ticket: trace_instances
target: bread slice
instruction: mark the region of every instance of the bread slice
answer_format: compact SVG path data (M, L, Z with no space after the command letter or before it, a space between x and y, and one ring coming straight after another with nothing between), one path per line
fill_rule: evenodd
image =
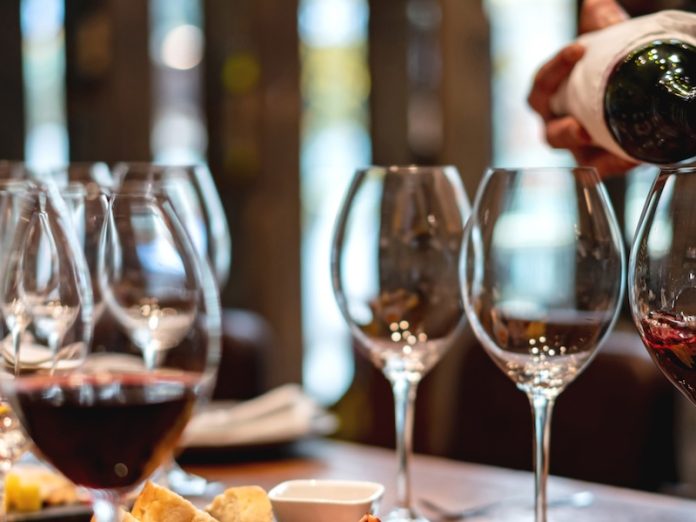
M273 515L272 506L265 490L258 486L243 486L229 488L219 495L215 497L210 505L205 508L207 512L220 522L273 522Z
M147 482L141 493L137 498L131 512L132 516L140 522L215 522L214 518L207 513L196 508L192 503L168 489L151 482Z
M121 522L139 522L137 518L136 518L128 512L122 509L121 514Z

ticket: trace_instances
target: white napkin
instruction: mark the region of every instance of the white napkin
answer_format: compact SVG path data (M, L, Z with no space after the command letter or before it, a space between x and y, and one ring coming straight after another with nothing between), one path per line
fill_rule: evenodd
M239 403L225 402L209 404L192 418L183 435L181 445L187 447L205 447L270 444L295 440L308 435L324 435L333 432L337 426L336 418L324 410L296 384L286 384L251 400Z
M21 341L21 345L19 349L20 367L27 370L48 370L52 368L64 370L74 368L81 365L86 348L82 342L78 342L63 346L56 354L47 346L35 342L33 337L26 332ZM15 368L15 356L11 336L9 335L0 341L0 352L6 368Z

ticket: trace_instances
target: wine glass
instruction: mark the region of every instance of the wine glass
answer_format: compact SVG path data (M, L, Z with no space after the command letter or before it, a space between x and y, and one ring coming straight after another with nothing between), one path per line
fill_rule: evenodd
M5 178L0 180L0 266L6 266L13 241L17 234L24 233L37 204L36 195L28 193L27 188L34 186L21 181L9 180ZM29 443L15 414L4 396L0 396L0 495L4 489L4 477L14 463L29 448ZM2 340L3 367L13 372L17 366L16 357L21 336L10 334ZM4 509L0 508L0 513L4 513Z
M394 521L421 521L425 519L412 508L408 467L411 452L413 417L417 385L423 376L436 364L464 327L465 321L460 292L458 267L464 223L470 209L457 170L452 167L391 166L373 167L357 171L338 216L331 257L333 288L340 308L359 346L391 383L395 401L396 437L398 464L397 489L397 506L383 519Z
M154 194L147 195L122 193L116 190L110 195L107 217L99 247L99 283L104 305L103 314L113 316L112 324L124 332L129 342L92 348L80 366L53 365L49 371L36 371L1 381L27 432L44 458L75 483L90 492L98 522L117 521L120 499L135 488L169 457L191 414L196 401L210 390L218 360L220 318L216 292L201 275L201 266L186 235L168 201Z
M99 322L103 308L103 303L97 277L99 243L107 212L107 196L114 187L114 183L109 167L104 163L99 162L93 163L79 162L66 165L51 172L49 179L56 183L61 196L66 205L78 242L82 249L89 271L93 295L93 309L94 325Z
M229 229L222 204L208 167L204 164L188 165L161 165L143 162L121 162L113 167L115 184L125 189L138 191L161 190L169 197L180 220L190 237L196 250L202 258L207 260L212 270L219 288L223 288L228 280L231 258L231 242Z
M629 263L629 301L634 323L653 361L678 390L692 402L696 404L696 226L694 200L696 196L696 168L691 167L663 168L658 175L646 200L633 243Z
M228 278L231 261L231 243L229 230L224 210L210 172L206 165L163 165L144 162L121 162L114 166L114 182L123 190L146 193L154 191L166 194L200 257L210 268L214 277L213 283L220 289L224 287ZM225 488L221 483L208 481L202 477L187 472L180 467L175 459L165 465L163 476L167 486L182 495L214 496Z
M500 369L528 396L534 416L535 522L546 522L546 485L549 465L548 452L551 413L556 398L589 363L614 324L620 307L624 284L624 256L620 232L604 188L595 170L588 168L523 168L519 169L490 169L481 182L466 231L462 253L462 280L465 309L474 332L488 354Z

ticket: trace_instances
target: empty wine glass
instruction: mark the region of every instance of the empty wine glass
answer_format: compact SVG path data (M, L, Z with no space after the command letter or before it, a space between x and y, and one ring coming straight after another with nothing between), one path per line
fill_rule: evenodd
M639 222L631 251L629 266L629 301L634 322L653 361L678 390L692 402L696 404L696 208L693 203L696 196L696 168L692 167L663 168L656 179L648 196Z
M426 520L413 509L411 502L408 467L412 443L413 410L418 382L439 360L461 331L465 323L460 292L458 266L463 228L469 209L458 172L452 167L374 167L357 171L338 216L331 258L333 286L338 304L359 346L391 383L395 400L396 438L399 469L397 479L397 506L384 520L419 521Z
M618 312L624 285L624 256L621 238L614 214L597 173L590 168L531 168L527 169L490 169L481 182L466 231L462 258L463 274L462 279L465 308L474 332L493 361L529 398L534 416L535 514L536 522L546 521L546 485L548 473L548 449L551 413L556 398L588 364L612 327Z
M161 165L143 162L139 163L121 162L113 168L115 184L125 190L145 192L149 190L163 191L169 198L175 211L188 234L196 250L202 258L207 260L212 270L219 288L223 288L227 282L231 261L231 242L229 229L222 204L211 174L206 165L202 164L192 165Z
M13 207L17 207L18 198L30 201L32 205L30 217L16 221L15 233L8 236L13 240L6 255L2 283L2 310L5 322L10 330L13 348L11 355L15 373L19 373L47 365L63 364L74 359L79 360L85 349L91 333L92 305L91 288L82 251L76 244L74 233L59 195L48 186L27 185L23 192L15 193ZM70 331L69 341L74 341L66 345L62 342Z
M27 193L27 188L34 185L14 181L8 182L6 178L0 180L0 266L5 267L8 263L8 257L14 241L18 234L23 234L29 222L37 204L36 195ZM4 477L14 463L28 448L29 444L18 420L11 407L4 397L0 395L0 497L4 491ZM18 366L16 356L21 336L11 334L5 337L6 331L3 320L2 328L3 332L2 347L2 365L7 370L14 372ZM0 513L5 512L0 507Z
M99 322L103 308L103 303L97 277L99 243L107 212L107 197L114 185L109 167L104 163L72 163L59 168L51 172L50 179L55 182L65 203L79 244L82 248L89 272L92 285L93 299L93 315L95 324Z
M104 302L104 315L112 316L111 326L123 330L128 341L93 348L79 367L54 364L49 371L38 370L1 381L25 428L43 457L71 480L90 491L97 521L104 522L118 521L118 506L122 497L136 487L170 456L198 398L210 392L219 355L220 310L215 289L202 277L199 260L168 201L155 195L127 194L115 191L110 195L107 217L99 247L99 283Z

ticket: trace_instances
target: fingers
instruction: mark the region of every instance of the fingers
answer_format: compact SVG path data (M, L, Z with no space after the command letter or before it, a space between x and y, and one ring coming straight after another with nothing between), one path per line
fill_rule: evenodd
M590 146L592 143L592 139L588 133L574 117L568 116L560 118L554 119L548 121L545 128L546 136L546 140L552 147L556 148L573 149Z
M553 115L550 105L550 99L570 73L577 62L584 55L584 49L580 44L574 43L564 48L540 68L535 76L528 100L529 105L546 120L550 119Z
M572 151L578 165L594 167L598 172L601 178L605 178L624 173L638 165L638 163L626 160L597 147L585 147L580 149L576 149Z
M584 0L581 8L579 29L581 33L598 30L623 21L629 18L628 14L624 10L615 0Z

